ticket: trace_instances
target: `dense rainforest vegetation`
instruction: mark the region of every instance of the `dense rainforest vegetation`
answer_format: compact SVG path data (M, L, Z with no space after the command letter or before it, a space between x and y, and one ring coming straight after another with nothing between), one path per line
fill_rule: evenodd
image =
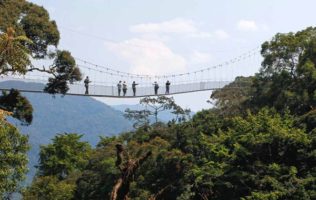
M25 200L107 199L166 200L204 200L208 199L225 200L231 199L252 200L301 200L316 199L316 45L316 28L311 27L295 33L278 33L269 41L262 44L261 52L263 59L260 71L252 77L237 77L234 82L212 93L209 102L214 105L212 109L200 111L190 118L187 111L178 106L174 100L166 97L146 98L140 101L158 108L156 112L127 110L126 117L133 120L136 130L113 137L101 137L97 146L93 147L81 140L81 135L76 133L60 133L49 144L41 147L37 174L30 186L22 189L20 184L26 171L28 145L26 136L21 135L17 129L5 120L5 116L10 115L30 124L32 109L27 100L16 91L12 91L8 94L4 93L0 98L1 111L0 120L0 196L5 199L15 192L21 192ZM58 44L59 36L56 24L50 20L47 11L43 8L21 0L1 0L0 5L0 27L2 31L0 39L0 68L2 75L9 72L24 73L37 69L30 64L31 57L40 59L47 56L55 60L48 72L54 74L47 87L47 91L53 93L67 93L67 84L80 79L81 75L75 64L70 52L64 51L48 55L47 46ZM159 109L170 109L175 115L175 120L166 123L158 122ZM155 123L149 123L150 115L156 118ZM14 52L7 44L15 45Z

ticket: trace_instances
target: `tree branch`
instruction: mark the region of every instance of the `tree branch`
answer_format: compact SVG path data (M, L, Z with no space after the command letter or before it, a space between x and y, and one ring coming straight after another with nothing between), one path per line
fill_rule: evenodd
M115 200L128 199L128 196L131 179L135 174L136 171L143 162L152 154L151 151L148 152L143 156L138 159L134 160L130 159L122 144L117 144L116 147L117 158L116 165L121 172L121 176L116 182L112 190L110 200Z
M174 183L170 184L166 186L160 190L155 194L151 196L148 200L155 200L165 192L168 188L172 187L172 184Z

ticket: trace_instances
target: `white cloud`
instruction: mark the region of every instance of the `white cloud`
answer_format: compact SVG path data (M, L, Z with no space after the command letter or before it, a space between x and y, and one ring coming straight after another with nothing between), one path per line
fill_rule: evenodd
M217 30L214 32L215 36L219 39L224 39L222 40L227 39L231 36L225 31L220 29L219 29L220 30Z
M130 27L130 31L134 33L151 34L180 34L195 38L208 38L212 36L210 33L199 30L199 29L196 24L193 20L184 19L180 18L175 18L177 19L174 19L158 23L146 23L134 25Z
M143 74L158 75L172 73L178 73L186 71L186 67L187 63L185 59L181 56L175 53L168 47L167 47L163 41L142 39L138 38L133 38L135 39L130 39L123 42L115 43L106 43L106 47L113 52L128 62L131 66L131 72L134 73Z
M198 32L197 28L195 26L194 22L191 20L182 19L178 18L179 19L175 19L158 23L148 23L138 24L130 27L130 31L132 32L139 33L194 33Z
M237 25L238 30L243 31L257 31L259 29L257 23L255 21L251 20L240 20Z
M200 39L207 38L211 38L213 35L211 33L205 32L198 32L194 33L191 33L187 36L189 37L196 38L202 38Z
M221 39L221 40L230 38L230 35L225 31L221 29L211 32L207 32L202 30L198 27L198 23L192 20L179 18L178 18L158 23L144 23L131 26L129 30L134 33L139 33L143 35L160 35L160 38L162 34L170 36L170 34L176 34L191 38L208 39L212 38L215 39Z
M201 52L199 51L194 51L190 57L190 62L195 65L195 64L199 64L208 63L212 58L210 54Z

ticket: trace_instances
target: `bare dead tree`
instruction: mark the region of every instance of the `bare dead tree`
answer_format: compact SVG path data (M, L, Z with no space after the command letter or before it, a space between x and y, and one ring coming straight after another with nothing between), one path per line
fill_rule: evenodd
M116 182L112 190L110 199L113 200L126 200L130 199L128 197L130 185L132 178L135 175L136 171L152 153L151 152L151 151L148 152L143 156L137 159L130 159L128 153L126 152L122 144L117 144L116 147L117 156L116 167L120 170L121 174L121 176Z
M166 186L160 190L155 194L148 198L150 199L147 200L156 200L169 189L172 188L172 184L170 184Z

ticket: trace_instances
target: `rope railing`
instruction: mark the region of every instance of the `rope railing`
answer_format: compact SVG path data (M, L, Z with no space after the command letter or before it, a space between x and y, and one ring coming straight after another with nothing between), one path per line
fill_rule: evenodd
M154 86L143 86L137 87L136 92L134 96L132 88L129 86L125 95L121 89L120 94L119 93L118 88L114 86L96 85L98 84L89 85L88 92L86 95L86 89L84 84L76 83L70 84L69 87L68 95L84 95L100 97L134 97L139 97L159 95L168 95L185 93L201 91L212 90L218 89L223 87L229 83L229 81L220 81L222 82L214 81L210 81L206 82L187 83L172 85L170 86L169 93L166 93L166 87L164 86L159 87L157 94L155 95ZM9 78L2 78L0 82L0 90L6 90L15 89L19 90L23 92L35 92L40 93L44 92L44 88L46 83L47 82L36 79L28 78L20 79L22 78ZM23 84L12 84L5 85L6 81L23 81ZM34 82L38 83L40 84L34 84Z
M112 68L101 65L95 64L89 61L87 61L83 59L75 57L76 61L78 61L85 64L78 64L78 66L99 72L109 74L113 76L127 77L140 78L150 78L154 79L163 78L169 78L182 76L186 75L190 75L196 73L202 73L208 70L210 70L223 67L234 63L242 61L258 54L259 52L259 47L250 50L236 57L229 60L223 62L219 64L204 68L194 71L184 73L174 74L157 75L143 74L138 74L120 71ZM86 65L94 66L90 67Z
M81 63L77 64L84 76L83 79L88 75L91 82L88 86L88 96L124 97L134 97L132 86L132 82L134 81L138 84L137 87L135 97L141 97L151 95L155 95L155 92L153 83L157 82L159 86L157 93L157 95L162 95L166 94L166 82L170 80L171 84L169 94L176 94L192 92L218 89L223 87L234 80L235 77L244 74L235 71L243 71L245 67L253 65L252 60L257 59L258 52L258 48L255 48L239 56L224 62L221 64L211 66L194 71L185 73L158 75L147 75L124 72L89 62L76 57L76 61ZM17 75L15 74L0 78L0 90L8 90L12 88L27 92L42 92L48 80L51 76L47 74L41 74L34 72L32 72L25 75ZM67 94L72 95L85 95L86 89L83 80L69 85L69 90ZM119 96L117 85L119 81L125 82L127 89L125 96L123 96L123 91L122 90ZM4 84L7 80L24 81L26 84ZM28 84L32 82L41 84ZM258 64L257 60L255 64Z

